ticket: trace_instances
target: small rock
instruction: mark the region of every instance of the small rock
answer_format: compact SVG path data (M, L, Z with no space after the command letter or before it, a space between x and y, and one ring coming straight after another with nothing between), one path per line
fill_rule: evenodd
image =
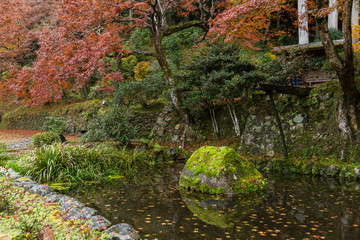
M110 221L103 217L98 215L96 215L90 218L90 222L89 227L90 225L90 230L95 230L95 229L99 230L103 230L110 226L111 225Z
M111 227L106 230L105 233L110 235L110 238L108 239L115 240L131 240L140 239L140 237L133 228L133 227L128 224L124 223L120 223L122 224L118 224Z
M21 187L25 187L27 185L34 185L38 183L34 181L29 178L25 177L20 177L22 178L19 178L13 182L14 184L15 185Z
M19 173L16 172L12 169L8 169L7 174L9 177L15 180L22 177Z
M272 150L270 151L268 151L267 154L269 157L273 157L275 154L276 153Z
M90 219L97 214L97 211L95 209L88 207L87 207L80 209L76 207L72 208L67 212L65 219L68 220L85 219Z
M354 171L355 175L357 178L360 177L360 169L356 167L355 166Z
M304 117L300 114L299 113L296 117L295 115L295 119L294 117L293 122L294 122L298 124L305 122L304 121Z
M89 207L86 207L80 210L80 218L85 219L89 219L94 216L98 213L97 210L94 209Z
M332 176L336 175L335 174L335 171L336 169L334 165L331 165L327 167L327 172L326 170L327 175Z
M0 167L0 174L2 175L6 175L7 173L7 169L6 169L2 167Z
M164 118L158 117L156 123L157 125L164 126L165 122L163 119Z
M179 140L179 136L178 135L174 135L172 138L171 142L172 140L172 144L173 143L177 142Z
M71 200L71 198L65 195L52 192L53 193L51 193L47 195L46 194L46 198L45 201L48 202L57 202Z
M79 214L80 216L80 209L76 207L72 208L66 213L65 220L76 220L80 219Z
M164 134L165 130L163 127L161 127L157 130L157 134L160 136L162 136Z
M67 198L63 199L59 201L59 205L61 206L61 211L64 212L68 211L70 209L75 207L79 208L83 208L85 205L82 203L76 200L71 198L67 199L65 199Z
M28 190L32 193L37 194L41 196L44 196L50 193L51 191L51 187L50 189L49 185L32 184L33 185L28 185L31 187Z

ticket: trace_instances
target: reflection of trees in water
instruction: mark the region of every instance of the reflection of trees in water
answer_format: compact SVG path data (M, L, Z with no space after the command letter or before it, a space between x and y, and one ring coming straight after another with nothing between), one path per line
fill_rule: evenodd
M139 175L137 179L115 180L109 184L86 186L80 191L71 190L71 196L80 195L79 200L89 203L103 215L114 223L118 223L123 219L141 231L140 235L156 233L162 230L162 235L157 235L152 238L167 239L210 239L231 237L231 239L247 239L253 235L257 240L262 232L273 239L282 239L293 238L297 239L310 238L314 235L323 236L327 239L360 239L360 231L356 225L360 225L360 193L353 190L355 186L342 185L336 180L306 177L286 178L282 176L270 176L268 188L265 198L242 213L245 207L235 199L231 201L216 199L202 199L195 198L190 195L180 196L178 189L178 168L169 168L160 173L154 173L150 175ZM223 224L223 228L210 225L197 213L197 219L193 214L184 204L196 206L198 211L205 208L209 209L203 213L215 222ZM146 215L150 215L151 223L145 223ZM196 228L200 229L198 235L193 232ZM206 237L201 238L199 233L205 233ZM213 204L218 207L210 211ZM160 224L167 220L166 225ZM161 217L158 222L156 216ZM277 234L276 238L270 234Z

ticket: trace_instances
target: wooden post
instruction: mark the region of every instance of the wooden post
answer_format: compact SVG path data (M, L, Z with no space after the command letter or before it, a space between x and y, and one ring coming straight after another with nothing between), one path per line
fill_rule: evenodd
M288 158L288 152L286 144L285 136L284 134L282 125L281 120L279 116L279 114L276 107L273 96L273 92L272 91L268 91L267 94L269 95L270 99L271 107L275 116L275 118L277 122L280 133L281 140L283 145L283 151L285 158Z

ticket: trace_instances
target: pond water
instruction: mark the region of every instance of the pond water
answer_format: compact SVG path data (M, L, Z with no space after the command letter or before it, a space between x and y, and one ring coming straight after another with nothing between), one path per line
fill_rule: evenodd
M216 239L339 239L354 240L360 239L360 191L356 190L358 185L347 185L333 179L323 179L315 177L301 176L286 177L279 175L268 175L269 184L268 189L262 196L240 196L232 198L216 197L211 198L207 195L190 193L179 189L178 180L182 165L160 171L156 173L145 174L140 178L128 180L115 180L105 185L87 186L72 190L66 193L96 209L114 224L124 222L131 224L139 233L142 238L166 240Z

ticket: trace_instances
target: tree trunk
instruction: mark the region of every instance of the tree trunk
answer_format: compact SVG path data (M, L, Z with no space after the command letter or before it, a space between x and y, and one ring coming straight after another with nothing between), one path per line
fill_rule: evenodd
M342 8L342 16L343 24L342 26L344 38L344 56L342 59L334 45L329 33L328 25L326 16L317 16L315 17L327 58L336 72L339 79L344 102L343 110L347 120L347 123L351 131L350 138L349 140L354 144L360 141L360 134L358 133L360 124L360 94L355 84L354 65L354 53L352 43L352 19L351 17L353 0L344 0ZM316 0L316 6L317 10L322 10L325 6L325 2L322 0Z
M227 104L229 111L234 127L235 132L237 137L241 136L240 125L239 126L239 121L238 119L234 108L233 105Z
M212 122L213 130L216 136L220 135L219 134L219 131L217 122L214 109L209 109L210 114Z
M162 41L162 37L159 33L155 31L153 39L154 39L154 45L156 52L156 58L161 68L167 83L170 89L170 94L172 102L176 108L183 120L185 124L185 125L182 137L182 143L181 145L183 149L185 146L186 135L189 129L190 125L190 123L188 115L184 110L182 106L182 102L181 97L178 91L177 91L175 82L173 76L173 74L170 67L166 57L163 52Z
M154 45L156 52L156 58L161 68L167 83L170 89L170 93L172 102L177 109L183 119L187 125L189 124L189 120L187 115L183 109L182 107L182 103L180 95L176 89L176 85L173 76L173 74L169 65L166 57L163 52L162 42L161 41L161 37L159 33L155 33L154 40Z

